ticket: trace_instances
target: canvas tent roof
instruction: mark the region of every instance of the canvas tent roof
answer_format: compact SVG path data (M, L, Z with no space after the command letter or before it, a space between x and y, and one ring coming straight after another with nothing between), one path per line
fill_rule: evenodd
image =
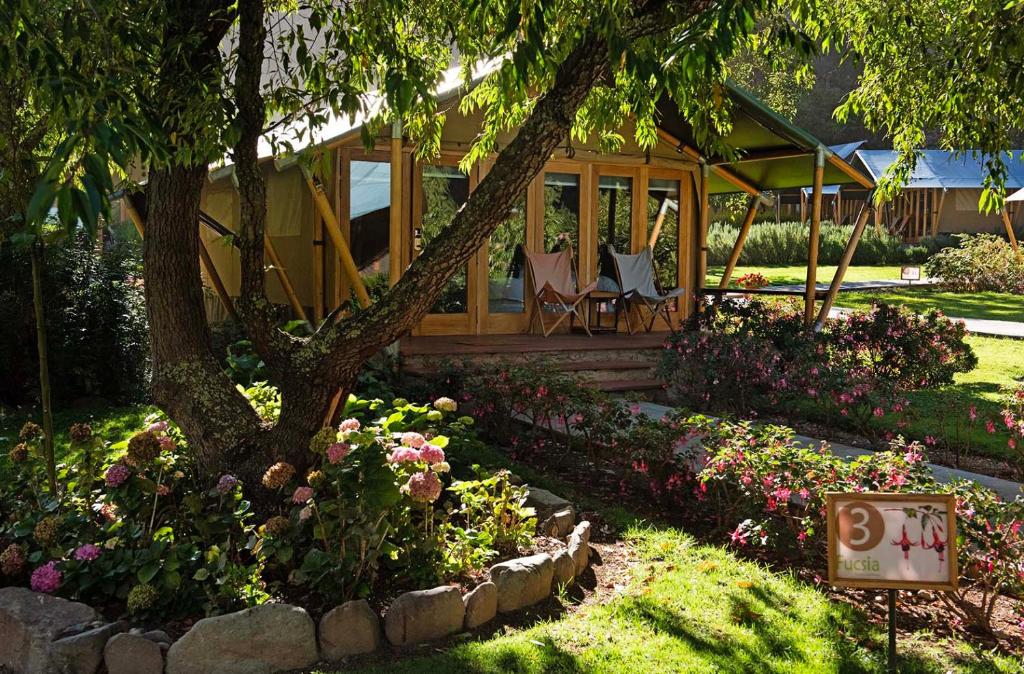
M751 94L735 84L729 83L727 89L733 103L733 127L725 139L726 143L741 150L741 160L729 166L730 170L760 189L787 189L803 187L813 182L814 151L825 145L808 132L785 119ZM677 138L691 145L695 145L693 129L670 100L664 99L657 105L660 116L659 124ZM852 184L857 182L833 163L826 163L823 183L833 185ZM712 175L710 192L715 193L736 192L736 188L721 177ZM728 163L724 157L708 157L712 163ZM842 156L826 148L830 154Z
M952 152L941 150L922 150L907 187L912 188L973 189L983 189L986 172L983 158L968 154L958 157ZM897 160L897 152L890 150L857 150L856 157L866 169L876 183ZM1024 164L1020 150L1015 150L1004 156L1008 171L1006 187L1012 189L1024 188Z
M729 82L725 88L733 103L733 126L725 142L751 158L729 166L729 170L759 189L781 189L806 186L813 180L814 151L823 144L806 131L784 119L751 94ZM309 147L333 144L355 136L366 121L379 111L382 101L379 96L369 96L364 107L364 112L353 117L329 114L327 122L312 135L301 119L274 131L275 139L290 141L296 153ZM683 143L696 148L693 130L674 103L666 98L657 105L658 126ZM441 99L456 97L466 90L458 67L447 70L436 90ZM826 163L824 183L829 184L850 184L857 181L831 163ZM711 174L710 193L731 193L739 190L736 186L720 176ZM474 67L474 83L496 70L501 60L492 60ZM260 159L273 158L273 145L269 138L262 138L259 147ZM211 172L210 179L215 180L231 175L234 167L226 165ZM289 165L295 158L276 159L279 168ZM838 152L827 151L842 159L847 146L837 146ZM723 157L707 157L709 163L727 163ZM757 159L754 154L764 152L772 154L773 158Z

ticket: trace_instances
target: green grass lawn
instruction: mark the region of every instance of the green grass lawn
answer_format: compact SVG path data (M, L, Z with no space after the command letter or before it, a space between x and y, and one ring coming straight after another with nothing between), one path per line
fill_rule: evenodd
M1024 296L1015 294L990 292L961 293L949 292L931 288L921 288L843 293L837 299L836 305L843 307L858 309L868 309L874 301L900 305L919 313L935 308L939 309L948 315L961 318L987 319L1024 322Z
M786 285L806 282L806 265L795 266L738 266L731 277L733 281L743 275L749 273L761 273L774 285ZM890 280L898 280L900 276L900 266L850 266L843 278L847 281ZM725 266L710 266L708 272L707 287L718 287ZM830 283L835 273L837 266L819 266L817 274L817 283Z
M1007 448L1005 433L989 434L984 430L984 419L991 418L995 420L998 428L1006 429L1001 424L1001 388L1012 386L1024 377L1024 340L1017 340L973 335L967 338L979 359L979 365L974 371L956 375L954 384L940 389L918 391L909 395L913 412L909 428L910 434L919 439L928 435L969 445L972 451L996 458L1019 458L1020 455ZM968 419L968 410L971 403L977 407L979 421L971 428Z
M787 574L769 571L761 565L739 560L726 549L699 544L680 530L634 525L624 535L637 556L632 581L619 591L598 587L610 599L604 604L592 604L558 619L481 641L467 641L442 652L421 657L352 668L343 671L411 673L426 672L555 672L576 673L647 672L826 673L883 672L885 668L884 626L869 624L864 615L851 607L829 600L823 593ZM1022 672L1021 665L1006 657L993 657L961 642L944 641L924 632L902 637L900 672Z

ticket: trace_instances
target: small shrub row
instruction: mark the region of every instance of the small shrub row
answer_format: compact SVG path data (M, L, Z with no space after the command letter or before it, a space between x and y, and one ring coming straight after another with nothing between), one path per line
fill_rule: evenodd
M29 422L9 454L14 477L0 485L0 585L23 585L148 619L212 614L263 602L292 588L329 600L369 596L382 576L392 588L445 581L479 570L500 555L513 554L532 539L536 522L532 509L525 507L526 490L511 484L507 471L488 474L458 457L471 454L475 441L472 418L457 415L456 402L443 397L426 406L396 399L392 404L350 397L340 428L325 428L310 443L314 459L305 474L284 461L268 466L259 485L244 485L229 473L208 484L200 475L179 431L158 418L126 442L110 445L81 423L70 430L71 445L60 467L60 494L49 494L43 489L42 430ZM258 413L270 422L280 413L280 397L271 387L258 383L246 391ZM248 499L256 494L267 504L256 514Z
M698 330L681 332L669 339L658 366L659 376L666 382L671 398L689 408L749 414L753 411L810 412L831 421L839 421L869 435L876 434L878 420L907 413L906 392L952 383L955 374L972 370L978 364L962 323L951 321L936 310L921 316L896 306L877 304L868 312L856 312L828 320L821 331L807 330L797 304L753 300L748 302L721 302L698 316Z
M760 222L752 226L740 257L740 265L801 265L807 262L809 228L807 224L796 222ZM915 263L923 263L935 252L953 243L948 236L927 238L913 245L904 244L901 238L884 232L879 236L871 226L864 230L853 259L854 265L873 265ZM825 222L821 226L819 244L819 264L837 265L853 231L853 226ZM708 229L708 260L710 265L725 265L737 239L739 228L729 223L715 222Z
M944 287L957 292L971 292L988 291L1024 294L1024 264L1019 259L1009 243L1003 238L990 234L957 234L959 246L943 249L930 258L924 267L928 275L941 280Z

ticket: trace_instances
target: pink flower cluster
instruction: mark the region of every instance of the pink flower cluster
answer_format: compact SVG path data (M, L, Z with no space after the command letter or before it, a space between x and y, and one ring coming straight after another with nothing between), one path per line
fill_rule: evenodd
M93 561L99 557L101 553L101 549L97 546L93 544L84 544L75 550L73 555L75 560L82 561Z
M345 459L349 454L351 450L351 446L347 443L333 443L328 448L326 453L329 463L336 464Z
M300 486L295 489L291 498L294 504L303 504L308 502L313 496L313 488L305 486Z
M416 472L411 476L403 489L414 501L422 503L431 503L437 500L440 496L442 488L441 482L437 475L430 471Z
M58 590L62 581L62 574L56 567L56 562L52 561L38 568L32 573L30 581L30 586L33 591L51 594Z
M110 466L105 473L105 482L107 486L116 488L120 486L131 477L132 471L125 465L118 463Z
M354 432L360 430L361 426L360 422L356 419L352 418L349 418L342 421L339 425L339 431L344 433L347 432Z
M220 494L225 495L235 489L238 484L238 480L235 476L228 474L224 474L219 479L216 488Z

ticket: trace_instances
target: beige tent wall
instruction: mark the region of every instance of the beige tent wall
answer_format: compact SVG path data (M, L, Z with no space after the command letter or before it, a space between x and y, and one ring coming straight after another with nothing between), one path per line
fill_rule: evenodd
M985 214L979 212L978 207L981 189L951 189L946 193L937 228L940 233L992 233L1002 235L1005 231L1002 219L998 214ZM1010 204L1011 220L1016 228L1024 224L1024 209Z
M311 306L313 294L312 265L313 204L300 170L294 166L279 172L270 161L262 165L267 181L267 231L281 259L284 269L304 306ZM238 194L229 176L207 185L202 196L202 209L233 232L238 230L240 217ZM203 226L201 234L224 284L231 296L237 297L240 291L240 264L237 250L210 228ZM288 299L275 272L268 268L266 275L267 296L273 303L288 306Z

